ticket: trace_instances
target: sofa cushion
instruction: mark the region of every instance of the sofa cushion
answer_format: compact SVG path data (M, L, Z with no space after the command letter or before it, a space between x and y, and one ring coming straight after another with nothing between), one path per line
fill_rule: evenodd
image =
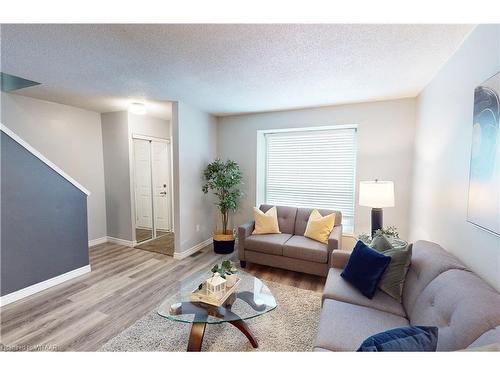
M373 335L390 329L409 325L408 320L400 316L362 306L351 304L330 299L325 299L323 305L320 317L318 332L315 343L315 351L319 348L335 351L356 351L364 340Z
M486 332L500 325L500 294L490 287L476 275L469 271L451 269L439 275L426 287L418 297L412 309L407 313L412 325L426 325L437 326L439 330L438 351L452 351L466 348Z
M499 326L487 331L484 333L470 345L469 346L468 348L471 348L482 347L494 344L500 345L500 326Z
M461 350L461 351L474 352L499 352L500 350L500 341L499 343L495 343L489 344L483 346L479 346L469 347L466 349Z
M294 225L294 234L303 236L305 232L310 215L314 209L310 208L298 208L297 210L296 217ZM325 209L318 209L319 213L323 216L325 216L330 214L335 213L335 226L340 226L342 223L342 216L340 211L337 211Z
M297 207L280 206L276 206L278 219L279 229L281 233L294 234L294 228L297 210ZM264 204L260 206L260 211L267 212L273 205Z
M280 234L274 234L252 235L245 239L245 248L251 250L258 252L269 254L278 255L283 256L283 245L286 241L292 237L290 234L282 233Z
M419 295L428 284L440 274L450 269L466 269L466 267L457 260L454 256L447 252L440 246L434 243L426 241L418 241L413 244L411 264L407 273L403 289L402 301L406 311L410 312L413 308L416 300Z
M344 280L340 275L343 270L335 268L330 268L324 288L323 293L323 299L329 298L339 301L372 308L382 311L397 315L402 317L406 317L406 314L401 303L400 303L385 293L376 293L372 299L370 299L361 294L356 288Z
M391 258L381 254L369 247L361 241L358 241L355 246L346 266L341 274L343 278L357 288L362 294L371 299L372 299L376 292L378 283L391 260Z
M351 254L351 250L343 250L335 249L337 250L333 250L330 254L330 259L329 263L330 267L335 268L337 268L341 270L344 269L348 262L349 258Z
M357 351L360 352L431 352L436 351L438 335L438 327L418 326L408 326L393 329L376 334L366 339Z
M283 249L283 256L291 258L300 259L313 262L320 263L328 263L328 254L327 245L311 239L301 236L294 235L284 244Z

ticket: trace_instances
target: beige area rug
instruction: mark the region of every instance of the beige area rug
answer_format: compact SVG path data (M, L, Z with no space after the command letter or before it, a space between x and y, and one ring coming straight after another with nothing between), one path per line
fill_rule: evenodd
M143 243L137 244L134 248L144 250L155 252L172 256L174 253L174 233L168 233L153 240Z
M246 321L259 344L259 348L254 349L244 335L229 323L207 325L203 342L202 351L249 351L300 352L312 350L318 327L321 303L321 297L320 293L283 285L272 282L265 282L272 292L277 302L277 306L274 310L255 318ZM171 321L161 317L154 310L102 346L100 351L186 351L190 329L190 324Z

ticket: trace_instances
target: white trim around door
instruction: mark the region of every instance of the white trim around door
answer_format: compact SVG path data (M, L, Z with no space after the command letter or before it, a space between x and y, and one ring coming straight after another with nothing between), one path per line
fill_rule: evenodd
M158 182L153 169L153 145L162 143L167 145L167 158L168 170L166 186L164 184L161 190L164 190L158 194L166 194L168 199L166 211L168 217L164 226L160 229L168 231L173 231L173 199L172 195L173 191L172 186L172 154L170 138L160 138L134 133L130 133L130 152L129 156L130 164L130 174L132 177L130 185L131 187L132 226L132 231L135 239L135 232L137 225L138 205L137 186L136 186L138 175L136 168L135 143L134 140L150 141L150 176L151 184L150 188L151 192L151 208L153 235L153 239L156 237L155 234L157 227L155 207L155 193L159 187L154 184Z
M170 143L170 139L168 138L161 138L144 135L139 134L135 133L132 133L132 138L135 139L140 139L149 141L153 141L166 143Z

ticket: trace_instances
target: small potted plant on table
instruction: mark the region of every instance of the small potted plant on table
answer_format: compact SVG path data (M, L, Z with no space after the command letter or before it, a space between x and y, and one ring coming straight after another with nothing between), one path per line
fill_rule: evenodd
M369 245L376 236L381 235L385 236L393 246L407 246L407 241L400 239L399 235L398 230L395 226L390 226L380 229L375 232L373 236L363 233L358 236L358 239L365 243L365 244Z
M229 220L229 213L236 211L238 204L238 200L242 194L239 186L242 180L242 175L238 163L231 160L224 162L218 158L208 165L204 171L204 177L205 183L201 189L206 195L211 189L217 198L216 204L221 214L222 222L222 230L215 230L213 238L214 252L221 254L227 254L234 251L235 237L232 229L228 228Z

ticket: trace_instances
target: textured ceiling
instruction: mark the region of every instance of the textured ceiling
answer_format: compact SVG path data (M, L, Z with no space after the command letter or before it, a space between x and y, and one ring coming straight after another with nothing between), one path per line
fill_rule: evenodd
M2 71L43 83L39 86L20 90L20 94L82 107L102 112L122 109L132 99L142 98L159 101L182 100L214 114L244 113L415 96L420 92L457 48L474 26L468 25L308 25L291 24L271 25L138 25L1 25Z

